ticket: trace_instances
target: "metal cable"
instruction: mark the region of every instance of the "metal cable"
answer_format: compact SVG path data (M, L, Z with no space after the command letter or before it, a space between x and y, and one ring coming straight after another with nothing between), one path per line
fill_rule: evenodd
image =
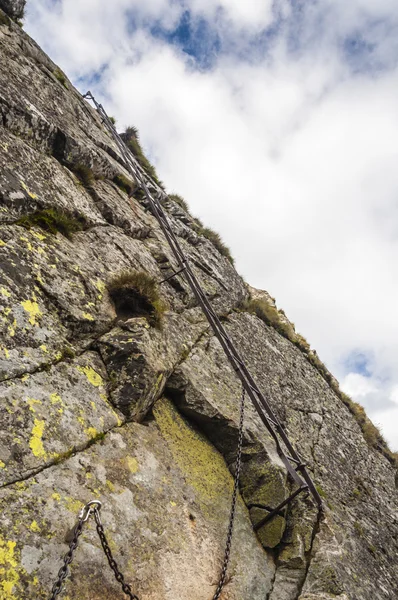
M175 271L181 270L195 297L202 309L234 370L240 379L260 418L274 440L278 453L294 483L300 488L300 492L309 489L319 508L322 509L322 500L304 465L300 467L299 472L292 464L302 464L301 459L289 439L283 427L272 410L269 399L260 391L247 367L209 301L193 271L179 243L169 219L162 206L161 201L167 199L167 195L146 173L120 136L101 104L96 101L90 91L84 97L93 101L100 116L113 137L116 144L124 160L127 169L143 191L152 213L157 219L176 260L178 266ZM287 454L282 446L288 450Z

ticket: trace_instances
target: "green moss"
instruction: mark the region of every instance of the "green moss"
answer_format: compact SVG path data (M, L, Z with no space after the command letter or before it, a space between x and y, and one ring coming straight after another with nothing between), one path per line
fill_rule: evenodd
M115 305L117 314L122 318L131 318L135 316L145 316L148 320L150 324L158 328L161 327L163 315L166 309L166 305L159 296L157 281L151 276L145 272L133 271L125 271L113 278L108 285L108 291Z
M54 71L53 73L57 80L68 90L67 79L65 75L62 71L62 70L57 67Z
M202 434L197 431L182 417L174 406L169 400L163 398L154 405L153 413L156 422L171 451L176 464L181 471L186 481L194 490L196 497L205 515L209 515L218 520L220 506L224 507L227 499L229 504L233 486L233 481L222 455L218 452Z
M227 258L231 264L234 264L234 260L232 256L229 248L225 245L220 236L220 235L210 228L205 227L198 229L198 234L203 236L213 243L213 244L221 254Z
M126 192L127 194L131 194L134 188L134 185L122 174L118 174L113 178L113 182L122 190Z
M319 579L319 583L321 584L324 591L333 595L339 595L343 593L343 589L339 581L336 571L330 565L324 569L320 575Z
M84 187L89 188L94 182L95 177L92 170L87 166L82 163L72 162L67 165L70 170L74 173L84 186Z
M257 536L264 548L274 548L281 542L286 526L286 521L282 516L277 515L264 525L257 531ZM250 518L254 526L258 523L268 514L266 510L254 507L250 509Z
M55 208L50 208L48 209L44 209L22 217L16 221L16 224L28 229L34 227L38 227L45 231L55 235L58 232L70 239L73 233L84 229L84 220L81 218L78 219L67 214Z
M322 498L327 498L326 493L320 485L317 485L315 486L318 493Z
M67 346L62 349L62 359L74 359L76 355L76 354L72 348L68 346Z

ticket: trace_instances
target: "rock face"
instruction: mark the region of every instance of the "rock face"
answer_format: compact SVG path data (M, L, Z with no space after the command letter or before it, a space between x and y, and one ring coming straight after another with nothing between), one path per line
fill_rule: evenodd
M125 270L143 271L159 282L171 274L172 256L158 224L138 194L130 196L113 182L117 175L132 181L112 140L95 113L56 66L18 26L4 18L0 20L0 252L2 269L0 284L0 599L48 598L80 508L90 499L100 499L105 530L117 562L140 600L170 599L212 600L220 576L230 509L239 417L240 384L182 277L158 285L166 309L160 329L142 315L118 315L107 291L108 282ZM304 458L326 505L320 515L310 497L301 497L256 532L252 527L289 494L292 485L270 439L250 404L246 408L242 470L231 560L222 600L392 600L397 598L398 565L398 520L395 469L381 453L369 447L355 418L299 348L257 317L239 309L250 292L229 261L199 232L192 217L172 200L166 206L175 231L208 296L248 364L260 387L271 397L275 411ZM85 527L63 598L98 600L123 596L108 567L91 520ZM37 214L66 214L78 231L62 233L31 220ZM30 215L30 229L21 217Z

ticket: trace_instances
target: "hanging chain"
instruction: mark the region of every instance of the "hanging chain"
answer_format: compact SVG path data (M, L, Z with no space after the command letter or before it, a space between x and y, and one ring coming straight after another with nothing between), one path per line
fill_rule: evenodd
M129 584L125 583L123 574L119 570L116 562L113 557L108 543L105 534L101 521L99 511L101 507L101 503L96 500L90 502L84 506L79 515L79 520L74 530L74 534L67 553L64 558L64 563L58 573L57 580L52 589L51 593L50 600L56 600L56 597L62 592L64 582L69 574L69 566L72 562L74 553L78 545L79 538L82 533L84 525L93 513L96 523L96 528L100 538L101 544L110 566L114 573L116 580L121 584L124 594L132 600L139 600L139 598L133 593Z
M132 591L130 585L125 582L123 574L119 571L118 566L113 556L105 535L103 526L102 525L99 512L96 507L94 510L94 515L96 523L96 527L101 543L103 549L108 561L110 568L113 570L116 580L120 583L124 593L132 600L140 600Z
M60 570L59 569L57 580L52 589L51 593L50 600L55 600L57 596L62 592L63 584L68 575L69 570L69 566L73 559L73 555L78 545L78 540L81 534L82 534L84 522L80 519L74 531L74 535L70 545L68 553L64 556L64 563Z
M244 410L245 412L245 390L243 387L240 406L240 416L237 453L235 467L234 483L229 522L224 558L220 579L215 593L212 600L218 600L224 587L230 558L234 523L239 486L243 440Z

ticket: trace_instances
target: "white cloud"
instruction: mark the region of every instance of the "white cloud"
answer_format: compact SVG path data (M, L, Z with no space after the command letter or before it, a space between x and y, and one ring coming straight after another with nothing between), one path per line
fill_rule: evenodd
M28 5L28 30L75 79L108 63L109 68L92 91L101 94L108 112L117 117L119 126L134 124L168 188L185 196L194 213L221 233L236 255L238 268L251 284L269 290L345 385L381 423L391 444L398 448L398 415L392 404L394 386L398 386L398 280L396 272L398 257L398 118L396 107L398 69L392 68L395 43L385 32L398 21L393 2L364 0L310 3L300 25L300 48L293 54L288 50L289 32L297 20L285 21L279 36L264 57L257 47L251 63L234 53L220 57L211 70L199 72L181 51L153 37L143 25L156 18L167 28L177 21L185 6L166 0L116 0L110 3L64 1L60 11L48 0L38 0ZM241 47L272 18L270 2L201 1L188 3L196 15L213 15L218 34ZM380 72L353 73L340 42L342 35L355 35L361 39L373 38L376 56L390 67ZM371 379L347 371L343 359L357 349L373 354ZM389 16L389 21L377 30L363 28L369 20ZM128 32L126 10L135 10L135 31ZM278 9L288 16L291 5L281 1ZM224 5L224 20L219 21L217 9ZM243 36L234 35L242 27L247 29Z

